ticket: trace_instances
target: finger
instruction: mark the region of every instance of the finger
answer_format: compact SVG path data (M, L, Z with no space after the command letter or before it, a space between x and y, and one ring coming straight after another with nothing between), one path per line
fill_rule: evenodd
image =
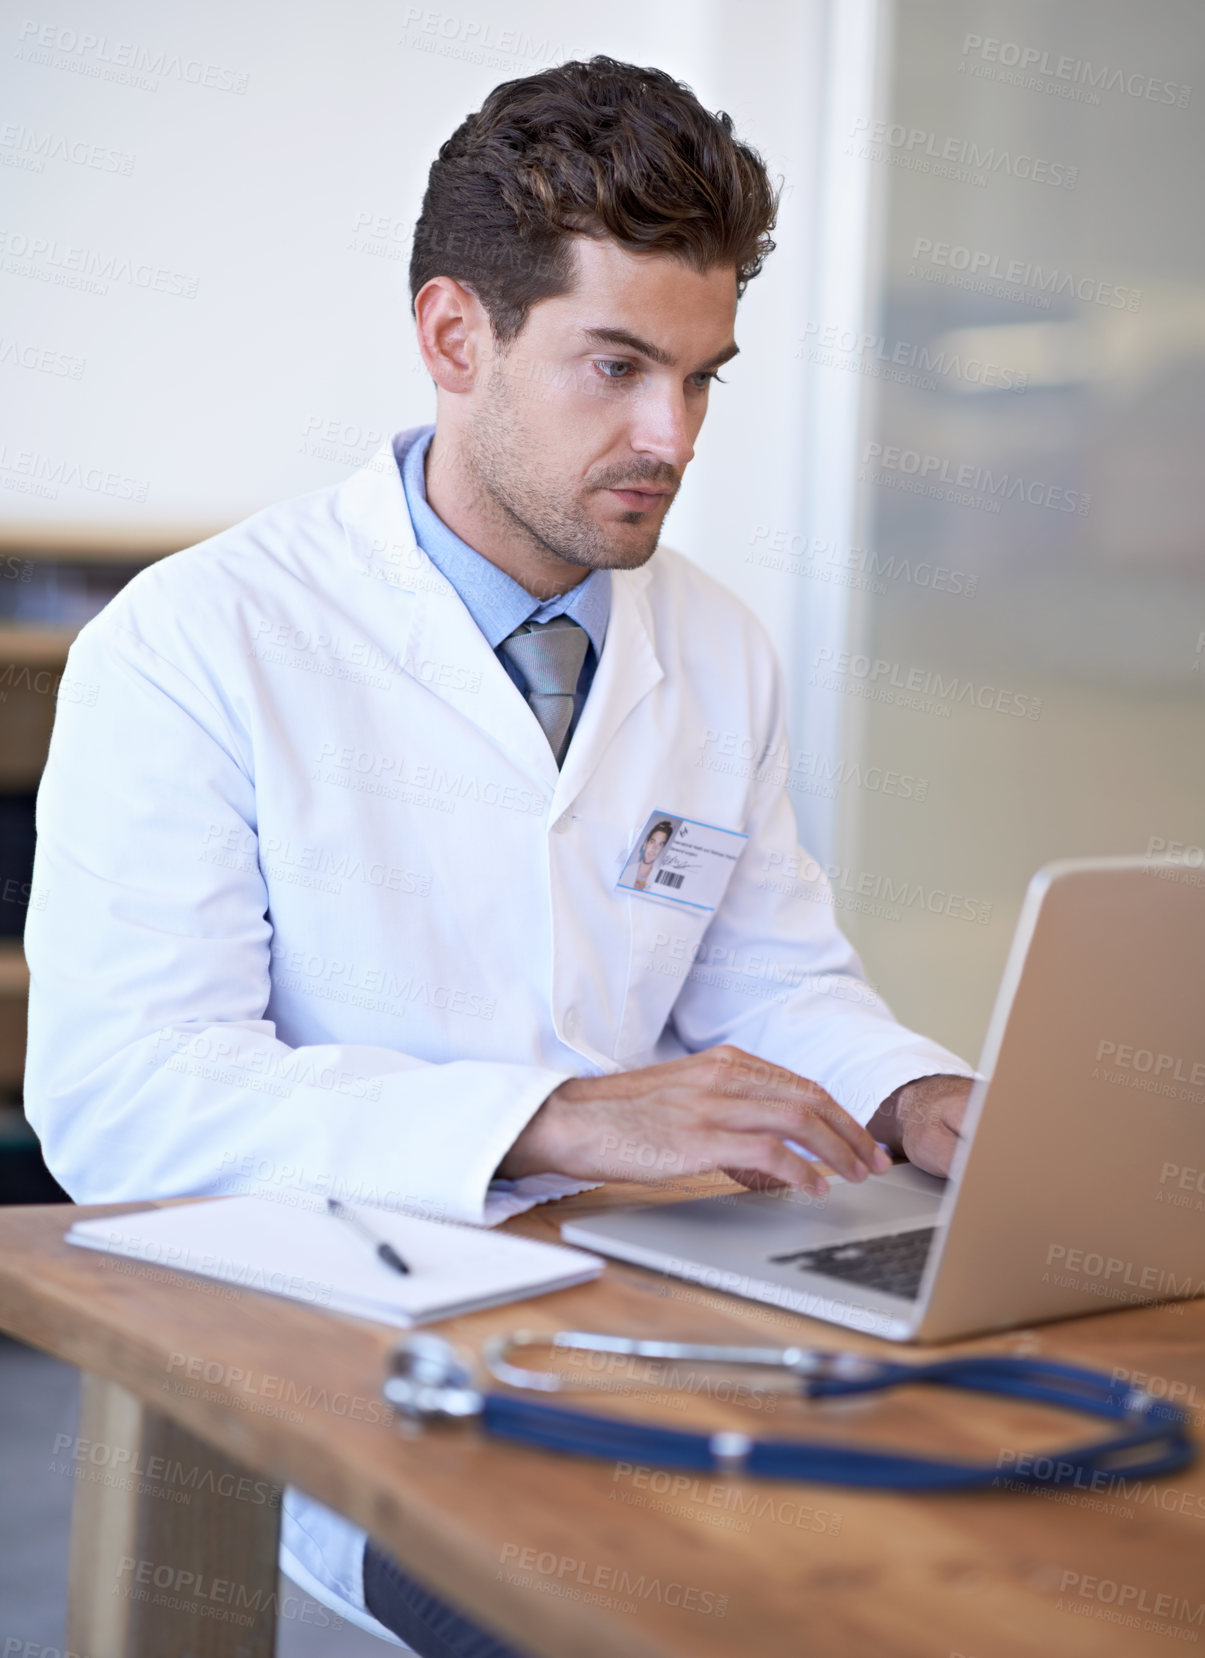
M967 1101L966 1092L930 1093L927 1101L922 1094L911 1114L912 1122L904 1127L904 1150L909 1159L930 1173L947 1176L959 1142L963 1137L962 1131Z
M862 1182L872 1172L882 1172L890 1163L876 1159L877 1148L872 1137L833 1100L819 1110L798 1102L733 1100L721 1095L713 1107L714 1117L724 1128L744 1133L771 1133L783 1140L792 1140L803 1146L850 1182ZM866 1148L864 1157L842 1130L841 1119L845 1119L857 1135L857 1146Z
M705 1167L727 1170L737 1168L747 1174L817 1196L824 1196L829 1190L828 1182L815 1165L791 1152L775 1134L743 1133L718 1130L699 1138L698 1153L707 1159Z
M763 1193L778 1191L784 1192L794 1190L786 1182L755 1170L726 1167L722 1172L732 1180L754 1192Z
M957 1136L961 1135L969 1098L968 1093L949 1095L943 1102L941 1119L944 1126Z
M890 1167L890 1157L879 1148L871 1134L854 1116L825 1093L822 1102L801 1104L797 1108L814 1133L835 1136L840 1153L835 1157L831 1152L822 1152L820 1145L801 1135L791 1135L809 1149L825 1156L835 1169L847 1172L847 1164L853 1168L853 1178L863 1178L859 1171L864 1169L867 1173L884 1172Z
M905 1153L910 1161L927 1172L942 1177L948 1177L954 1154L959 1142L959 1135L942 1124L937 1124L911 1136L905 1135Z
M813 1144L804 1133L789 1131L783 1137L794 1138L832 1163L833 1167L853 1180L865 1178L856 1165L860 1163L867 1172L882 1172L891 1165L879 1152L872 1135L818 1083L736 1049L720 1048L708 1052L717 1091L735 1098L752 1108L732 1125L747 1129L777 1129L785 1117L801 1125L805 1122L827 1124L837 1138L828 1138L820 1129L822 1144Z

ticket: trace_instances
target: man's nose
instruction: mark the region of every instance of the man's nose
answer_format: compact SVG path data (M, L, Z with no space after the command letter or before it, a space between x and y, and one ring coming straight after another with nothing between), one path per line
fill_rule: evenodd
M629 439L634 453L654 457L674 469L678 476L693 457L696 420L688 409L683 392L673 392L641 398ZM670 480L656 480L661 484Z

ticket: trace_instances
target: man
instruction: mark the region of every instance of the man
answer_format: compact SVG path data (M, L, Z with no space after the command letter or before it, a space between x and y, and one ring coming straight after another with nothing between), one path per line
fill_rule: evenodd
M782 681L767 635L744 605L658 538L693 452L718 366L733 358L736 302L768 252L777 202L759 158L664 73L595 57L502 85L439 151L416 230L410 282L420 350L437 390L435 426L407 429L346 484L277 506L140 574L76 639L67 673L98 691L60 707L39 802L36 882L49 896L26 933L31 977L28 1109L58 1180L81 1202L299 1187L482 1222L492 1182L545 1173L586 1180L724 1168L746 1185L826 1189L809 1153L855 1181L889 1166L876 1138L939 1174L947 1170L972 1072L959 1058L893 1021L834 922L828 883L800 849L782 781L760 764L743 776L697 764L716 731L736 731L763 758L785 751ZM285 1503L284 1563L295 1579L367 1628L404 1631L420 1651L502 1651L412 1584L357 1531L291 1491ZM617 886L652 814L694 824L703 849L694 902Z

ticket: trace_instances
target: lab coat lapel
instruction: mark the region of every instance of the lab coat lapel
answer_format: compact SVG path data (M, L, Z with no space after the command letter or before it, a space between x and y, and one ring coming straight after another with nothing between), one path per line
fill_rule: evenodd
M366 601L372 613L367 625L376 629L387 616L389 649L407 674L477 727L551 794L559 778L555 759L534 714L492 650L455 589L418 546L401 481L400 464L407 449L422 427L396 434L367 465L348 479L340 493L340 506L352 568L366 580Z
M651 573L647 565L634 571L611 571L611 606L603 649L589 693L557 779L551 810L556 817L570 806L592 776L613 738L638 704L665 675L656 654L647 588Z
M524 770L537 777L549 795L557 783L557 766L547 739L525 698L514 684L454 588L428 560L422 591L416 597L416 612L401 666L475 725Z

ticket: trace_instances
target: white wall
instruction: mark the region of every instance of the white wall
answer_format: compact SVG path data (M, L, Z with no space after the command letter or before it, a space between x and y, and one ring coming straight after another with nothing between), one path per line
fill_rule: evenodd
M29 525L136 538L164 532L184 545L269 501L336 482L363 461L387 431L434 418L434 394L415 349L406 280L411 231L436 148L496 83L597 51L663 68L691 85L709 108L723 108L786 184L776 249L742 301L737 328L742 357L727 369L665 538L739 591L768 624L794 683L797 639L843 626L843 598L812 592L801 632L798 576L755 564L758 530L806 536L809 366L797 354L815 280L819 131L826 117L827 0L763 4L753 13L729 0L623 0L598 10L532 0L472 0L456 11L361 2L352 8L222 0L186 15L142 0L109 0L99 27L94 6L65 3L44 16L21 12L0 37L5 119L0 135L7 208L0 220L0 532L9 542ZM827 842L829 803L802 799L819 850Z

